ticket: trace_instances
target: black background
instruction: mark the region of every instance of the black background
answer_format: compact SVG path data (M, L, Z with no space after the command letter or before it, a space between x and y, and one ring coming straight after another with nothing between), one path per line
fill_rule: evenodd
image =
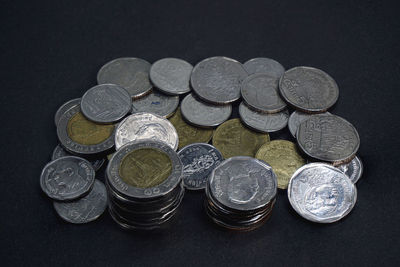
M399 58L399 8L395 3L376 1L224 1L159 1L52 1L2 1L0 26L1 78L1 194L0 207L1 265L49 265L53 266L100 265L226 266L230 265L269 266L277 265L320 266L344 264L381 265L400 265L399 248L399 130L400 71ZM97 71L106 62L117 57L130 56L139 57L152 62L164 57L178 57L195 64L204 58L218 55L228 56L243 62L251 58L261 56L274 58L288 68L300 65L318 67L334 77L340 88L339 102L331 111L347 119L355 125L361 138L360 155L365 165L365 172L358 184L358 201L350 216L337 223L326 225L312 224L298 216L289 205L285 192L280 192L271 219L259 230L246 233L229 232L216 227L206 219L202 206L203 194L187 192L175 222L168 230L154 233L133 233L122 231L106 213L98 221L85 225L77 226L65 223L57 217L49 200L42 193L39 186L39 174L57 143L53 117L58 107L67 100L78 97L95 84Z

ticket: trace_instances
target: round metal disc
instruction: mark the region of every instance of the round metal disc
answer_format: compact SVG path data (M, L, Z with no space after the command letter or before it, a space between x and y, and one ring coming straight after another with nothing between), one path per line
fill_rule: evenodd
M243 64L243 66L249 75L257 73L264 73L269 75L278 79L282 76L285 71L285 68L278 62L272 59L268 58L255 58L249 60Z
M137 99L132 102L132 107L131 112L132 114L140 112L144 112L151 113L167 118L173 115L179 104L179 96L169 96L159 92L153 91L153 92L141 98Z

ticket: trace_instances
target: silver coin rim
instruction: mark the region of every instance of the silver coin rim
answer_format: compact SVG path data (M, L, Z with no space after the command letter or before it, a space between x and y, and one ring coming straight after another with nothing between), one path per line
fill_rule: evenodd
M143 101L146 97L150 97L151 95L156 93L163 94L167 97L169 98L173 98L174 99L173 110L172 108L168 110L162 114L158 114L154 112L146 111L139 111L142 112L150 113L161 116L167 119L171 117L175 112L177 109L179 105L179 96L177 96L167 95L161 92L154 92L154 89L153 91L146 95L140 98L136 99L132 101L132 106L130 110L131 115L132 114L136 114L140 112L133 112L133 108L134 102L139 101Z
M297 114L301 113L305 114L309 116L313 115L314 114L306 113L298 110L294 110L290 115L288 121L288 128L293 137L296 138L296 134L298 126L296 129L293 129L293 123L290 122L293 121L293 116L295 116L295 112L297 116ZM323 113L320 114L331 115L333 114L327 111Z
M356 155L350 162L346 163L343 164L349 164L354 160L358 163L360 170L357 174L355 179L354 180L349 177L349 179L354 183L352 184L356 184L362 176L364 170L364 166L362 161L359 156ZM339 167L340 165L336 166L334 167L337 167L340 171Z
M62 104L57 110L54 117L55 125L57 127L58 122L62 115L63 114L71 108L75 106L76 105L80 105L81 98L74 98L76 99L72 99Z
M257 58L252 58L248 60L244 63L243 62L243 66L250 76L251 75L257 73L262 73L260 72L251 73L249 72L248 71L246 67L246 64L249 63L254 62L252 61L261 60L259 59L265 60L265 59L270 61L274 61L274 62L279 64L281 67L282 65L283 71L284 69L283 74L286 70L285 67L279 62L271 58L263 57L255 57ZM279 76L278 79L280 78Z
M104 157L99 159L93 159L93 161L100 161L100 163L96 165L94 164L92 164L92 160L88 160L91 164L95 171L98 171L103 165L105 161ZM56 155L57 150L61 149L65 151L67 153L73 156L72 154L65 150L61 144L57 144L57 145L54 149L52 153L51 158L52 161L57 159L61 157L56 157L55 153Z

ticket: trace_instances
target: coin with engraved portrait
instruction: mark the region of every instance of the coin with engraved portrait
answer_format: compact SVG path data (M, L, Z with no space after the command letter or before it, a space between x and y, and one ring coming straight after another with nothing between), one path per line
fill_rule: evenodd
M73 99L66 102L62 105L59 108L55 114L54 121L55 119L55 125L57 126L58 123L60 118L66 111L75 106L80 105L81 98L75 98L77 99Z
M55 160L62 157L68 156L72 156L72 154L66 151L61 145L57 145L53 151L52 155L51 160ZM92 165L95 171L99 170L102 166L104 164L105 160L104 158L101 158L97 159L92 159L88 160Z
M350 179L354 184L359 180L362 175L363 171L363 164L361 160L358 156L356 156L348 163L343 164L336 166L336 167L345 173Z
M140 112L144 112L151 113L167 118L173 115L179 104L179 96L169 96L157 91L153 91L153 92L145 96L138 99L133 100L131 112L132 114Z
M257 73L263 73L276 78L277 79L278 79L282 76L285 71L285 68L278 62L274 60L273 59L260 57L261 58L257 58L251 59L244 63L243 66L249 75Z
M288 126L289 130L293 137L296 137L296 133L297 129L300 124L300 123L309 118L313 115L312 114L306 113L299 111L294 111L290 116L288 122ZM324 113L320 113L329 115L332 113L326 112Z

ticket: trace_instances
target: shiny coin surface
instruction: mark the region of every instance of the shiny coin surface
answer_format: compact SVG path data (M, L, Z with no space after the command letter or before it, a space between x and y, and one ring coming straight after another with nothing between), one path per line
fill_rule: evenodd
M81 224L90 222L95 220L101 216L105 210L107 206L107 194L106 189L103 183L96 179L94 183L93 187L89 193L84 197L74 201L68 202L56 202L56 200L53 204L55 209L59 216L64 220L71 223L77 224Z
M285 71L285 68L278 62L272 59L268 58L255 58L249 60L243 64L243 66L249 75L257 73L264 73L269 75L278 79L282 76Z
M72 154L71 154L64 149L63 148L61 145L57 145L53 151L51 159L52 159L52 161L62 157L68 156L72 156ZM95 171L99 170L102 166L104 164L105 160L106 159L103 158L99 159L89 160L89 161L92 165Z
M300 124L300 123L309 118L313 115L311 114L298 111L294 111L290 116L288 122L288 126L289 130L293 137L296 137L296 133L297 129ZM332 113L326 112L324 113L320 113L329 115Z
M97 77L98 84L115 84L120 86L127 90L133 99L144 95L148 93L152 88L149 78L149 72L151 64L143 59L127 57L128 58L121 58L115 59L105 64L99 71Z
M138 141L148 139L159 141L163 142L168 145L175 150L178 148L179 139L178 141L178 135L173 125L166 119L160 116L150 113L142 113L133 114L124 119L118 126L116 130L115 137L115 145L117 150L123 145L129 142L134 141Z
M287 123L288 123L289 113L287 109L277 113L271 114L263 113L252 110L247 105L242 102L239 107L239 114L241 119L244 124L253 129L257 131L263 132L265 133L278 131L286 127Z
M189 94L182 100L181 107L181 112L184 118L190 123L200 127L209 127L218 126L229 118L232 112L232 107L230 104L224 105L215 105L203 102L199 99L191 94Z
M45 166L41 173L40 182L41 187L45 194L54 200L63 201L76 199L81 197L88 193L92 188L95 178L95 172L91 164L85 159L73 156L66 156L52 161Z
M181 59L173 58L165 58L154 62L150 69L150 79L154 86L160 90L167 94L176 95L182 94L186 93L190 91L190 78L193 67L191 64Z
M345 173L350 179L354 184L359 180L362 175L363 171L363 166L362 162L358 156L355 156L353 160L348 163L342 164L336 167Z
M321 70L314 68L300 66L302 67L297 67L287 70L280 79L279 85L281 96L293 107L301 111L309 113L320 113L325 111L335 104L339 96L339 89L333 78Z
M240 97L240 91L241 83L248 75L240 62L226 57L211 57L199 62L193 69L191 76L191 84L196 94L201 98L206 101L217 104L226 104L238 100Z
M75 98L77 99L73 99L65 103L61 106L59 108L56 113L54 118L56 127L58 123L60 118L66 111L75 106L80 105L81 98Z
M274 171L277 176L278 188L282 189L286 189L288 185L290 179L296 170L298 169L306 163L305 159L302 158L297 149L297 145L289 141L283 140L273 140L260 147L256 154L256 158L264 161L270 165Z
M356 202L357 196L357 191L355 186L345 174L336 168L327 164L321 163L311 163L302 167L296 171L289 182L288 191L288 196L290 203L297 213L307 220L320 223L331 223L339 220L346 216L353 208Z
M204 189L206 186L207 180L213 169L221 163L223 159L222 155L216 148L211 145L203 143L194 143L196 144L191 144L181 149L178 154L182 162L183 166L183 181L186 188L192 190Z
M270 141L268 133L258 133L251 130L246 127L241 123L240 119L236 118L227 121L220 125L216 130L212 139L213 144L222 154L225 159L235 156L247 156L254 157L259 148L265 143Z
M131 112L132 114L140 112L144 112L151 113L167 118L173 115L179 104L179 96L170 96L154 91L153 92L141 98L137 99L132 102L132 107Z

